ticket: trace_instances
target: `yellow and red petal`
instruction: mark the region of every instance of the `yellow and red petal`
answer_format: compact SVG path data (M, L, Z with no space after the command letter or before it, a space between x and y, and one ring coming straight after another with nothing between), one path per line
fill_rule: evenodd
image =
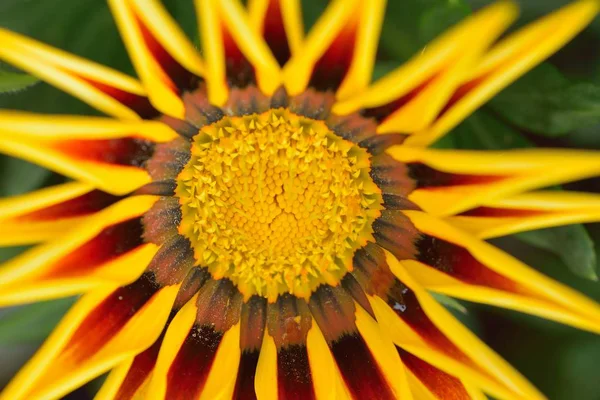
M537 392L515 371L474 336L440 305L402 270L396 271L401 267L392 254L386 252L377 245L371 244L358 251L354 259L354 268L352 273L368 295L368 302L382 330L388 334L396 345L448 374L470 382L475 382L487 392L502 399L523 398L539 398Z
M3 227L0 237L0 246L12 246L36 243L52 239L84 221L89 216L113 204L122 198L95 189L87 183L72 182L42 189L27 194L0 199L0 223Z
M29 250L3 264L0 270L0 304L4 306L81 293L106 284L127 284L138 278L146 268L158 250L157 246L143 241L143 229L141 217L154 203L157 198L150 196L138 196L123 200L89 217L86 222L53 240Z
M477 237L485 239L507 235L525 231L578 223L588 223L600 221L600 195L588 193L553 191L542 191L519 194L491 201L478 207L447 218L451 224Z
M1 111L0 116L0 130L2 137L0 144L0 151L41 165L79 180L87 182L107 192L115 194L125 194L149 182L151 178L142 165L152 154L154 143L169 141L177 137L176 133L166 125L156 121L119 121L107 118L68 116L54 116L12 111Z
M333 108L334 113L347 114L364 108L366 115L376 118L380 123L378 133L415 133L427 128L444 108L454 93L466 78L468 72L475 64L478 59L516 17L517 9L513 2L503 1L492 5L478 12L431 43L421 54L373 84L365 91L340 102Z
M242 5L238 1L230 0L195 0L204 55L206 60L206 79L209 98L212 104L222 106L227 100L229 83L234 83L238 86L245 86L255 81L264 94L271 95L281 85L279 64L258 32L252 26L248 16Z
M163 113L178 118L183 118L184 114L183 102L180 97L181 91L192 87L204 74L204 66L199 54L173 19L163 7L158 0L110 0L109 4L134 66L154 107Z
M5 61L45 81L80 99L101 111L116 118L133 120L153 117L158 114L146 97L146 92L138 81L124 74L36 41L16 33L0 28L0 41L3 45L0 49L0 59Z
M240 360L240 326L239 322L242 299L231 282L226 280L219 281L209 280L192 299L188 301L172 320L166 333L148 391L158 399L175 399L232 397L235 385L238 365Z
M427 289L466 300L495 305L528 313L594 332L600 333L600 306L584 296L528 267L513 257L487 243L440 220L421 212L413 211L404 211L424 237L417 245L420 251L417 261L406 260L402 262L406 269Z
M3 399L58 398L113 367L133 357L152 345L160 334L167 319L177 292L177 286L160 288L153 280L151 276L144 275L132 284L122 287L106 286L86 295L72 308L38 352L6 387L0 396Z
M292 55L298 53L301 49L304 33L301 11L301 5L299 0L250 0L248 3L248 12L251 24L254 30L260 34L269 47L280 66L284 65Z
M530 149L503 151L440 150L394 146L387 150L388 154L398 161L407 164L408 172L417 187L408 195L409 199L418 205L426 212L437 215L452 215L494 200L533 189L591 177L600 174L600 153L589 151L557 150L551 149Z
M481 57L453 94L442 112L430 126L407 139L406 144L410 146L427 146L455 127L475 110L504 88L551 55L567 43L595 18L600 10L600 3L596 0L579 0L525 27L501 41Z
M284 69L284 83L290 94L295 95L300 93L310 86L320 90L336 90L339 98L360 92L369 84L373 69L378 40L386 4L385 0L376 0L372 1L360 0L343 1L338 0L331 3L328 8L309 33L303 45L303 50L292 57Z

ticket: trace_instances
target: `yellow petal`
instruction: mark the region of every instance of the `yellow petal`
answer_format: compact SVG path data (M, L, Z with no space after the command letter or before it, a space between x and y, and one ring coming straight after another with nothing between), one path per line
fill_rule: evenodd
M277 358L277 351L273 337L269 335L267 331L265 332L256 371L255 382L255 389L257 398L268 400L278 400Z
M284 65L292 54L298 53L301 49L304 33L303 23L301 13L301 5L299 0L250 0L248 3L248 13L251 25L255 32L262 36L273 53L280 65Z
M289 61L284 68L283 76L285 86L291 95L295 95L304 91L308 85L315 66L321 58L327 51L348 24L355 23L350 26L351 32L348 32L348 40L355 40L356 24L355 20L360 19L358 10L363 10L368 2L360 0L333 0L312 28L304 42L302 51L294 55ZM373 6L375 7L381 1L374 1Z
M395 111L384 119L378 129L378 133L414 133L426 128L438 115L479 57L507 27L516 18L517 10L513 2L501 1L485 8L473 15L426 47L422 53L375 83L366 91L339 103L333 109L334 113L347 114L362 108L372 108L392 104Z
M121 73L54 48L13 32L0 28L0 59L21 69L80 99L108 115L123 119L135 120L140 118L139 114L143 114L149 111L144 89L138 81Z
M364 91L370 83L373 72L379 40L380 34L385 12L387 0L370 0L362 2L362 9L356 12L361 12L361 18L356 36L356 41L352 61L347 74L336 94L337 99L343 99Z
M434 169L420 187L409 194L409 199L418 204L423 210L436 215L451 215L499 198L533 189L591 177L600 174L600 153L589 151L531 149L504 151L481 151L439 150L393 146L387 152L396 160L410 164L423 164ZM418 185L420 184L417 170L415 176Z
M151 345L161 332L169 314L178 289L176 285L149 292L145 281L139 280L138 282L123 288L106 286L84 296L67 314L41 348L9 384L0 395L2 400L37 399L58 398L96 377L113 367L125 362ZM123 313L135 312L130 316Z
M0 151L41 165L79 180L92 184L105 191L116 194L125 194L149 182L151 178L146 171L135 165L130 149L135 149L142 144L135 139L147 140L154 142L165 142L173 139L178 135L167 126L159 122L151 121L119 121L107 118L68 116L52 116L13 111L0 111L0 133L2 137L0 144Z
M238 48L243 56L254 68L258 85L264 94L271 95L281 84L279 65L267 45L256 30L252 28L247 14L240 2L232 0L195 0L197 14L201 32L202 45L206 60L206 76L207 86L210 102L219 106L223 105L227 99L228 92L227 81L227 72L225 56L227 51L224 41L225 36L232 39L233 43L227 43Z
M498 356L457 320L442 306L437 303L426 290L419 285L408 272L402 263L397 260L390 253L386 252L386 259L393 273L414 292L423 310L426 314L438 328L442 332L465 354L478 364L476 365L485 371L492 377L514 393L511 398L543 399L544 397L527 381L505 361ZM412 347L408 344L399 343L400 346L435 366L439 362L419 354L420 350ZM484 387L490 383L480 379L476 380ZM491 393L497 394L490 390L496 388L487 386ZM445 371L451 373L453 371Z
M531 230L580 223L600 222L600 195L589 193L566 192L558 191L546 191L544 192L531 192L498 199L483 204L479 207L456 216L448 217L447 220L453 225L480 238L487 239Z
M315 396L319 399L328 399L332 400L343 399L351 399L341 377L327 343L317 324L313 319L312 325L308 333L306 346L308 355Z
M567 43L594 19L600 9L600 3L596 0L580 0L568 5L560 10L527 26L498 43L478 61L467 77L458 92L454 103L439 119L424 131L407 139L406 144L413 146L427 146L456 126L476 109L487 101L500 91L562 47Z
M0 233L0 246L12 246L36 243L53 238L85 220L86 217L118 200L118 197L94 190L93 186L85 183L71 182L12 197L0 199L0 224L4 227Z
M183 118L185 113L183 103L180 97L181 84L180 79L186 80L193 76L199 77L203 75L203 65L199 55L185 35L171 17L157 0L109 0L110 7L129 53L133 64L145 87L151 102L159 111L174 117Z
M446 265L440 256L440 263L450 270L447 274L416 261L404 260L403 264L419 282L429 290L472 301L513 309L574 326L578 328L600 333L600 305L571 289L550 279L522 263L515 258L487 243L453 227L450 224L421 212L407 211L405 213L420 231L435 238L459 246L449 251L448 257L452 257L453 262L469 266L469 277L465 278L456 270L457 266L450 263Z
M123 200L88 218L85 223L50 241L27 251L0 266L0 304L4 306L72 295L106 284L128 284L139 277L158 250L156 245L133 240L126 235L140 233L138 218L152 206L158 198L151 196L139 196ZM123 251L123 242L130 243L127 251Z

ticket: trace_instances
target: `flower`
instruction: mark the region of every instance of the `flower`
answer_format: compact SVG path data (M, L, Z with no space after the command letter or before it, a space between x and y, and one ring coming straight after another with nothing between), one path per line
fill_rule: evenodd
M0 151L38 163L75 180L0 201L1 245L39 244L0 267L0 304L4 306L83 294L39 351L4 390L2 399L56 399L106 371L112 370L97 397L104 399L325 398L390 399L397 398L482 399L484 392L501 399L536 399L544 396L435 301L430 292L513 309L600 333L600 307L589 299L531 269L484 240L506 234L564 224L600 220L600 198L594 194L534 190L600 174L600 155L594 152L534 149L497 152L445 150L427 148L492 96L569 41L599 12L598 0L580 0L502 39L497 39L518 14L514 3L503 1L483 9L435 40L422 53L377 82L370 84L385 0L334 0L305 38L297 0L253 0L247 11L236 0L196 0L203 58L156 0L108 0L140 81L6 30L0 30L0 58L89 103L110 117L51 116L12 111L0 112Z

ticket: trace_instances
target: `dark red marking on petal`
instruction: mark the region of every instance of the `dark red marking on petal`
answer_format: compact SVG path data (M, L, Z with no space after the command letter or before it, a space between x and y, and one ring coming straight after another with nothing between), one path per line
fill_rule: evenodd
M228 99L223 108L227 111L228 115L239 116L254 114L259 114L268 111L270 108L270 99L266 96L254 85L249 85L244 88L231 88Z
M243 298L233 283L227 279L221 279L219 280L210 280L200 289L196 303L197 307L197 313L196 320L199 325L206 325L210 326L216 331L223 332L227 331L240 320Z
M280 86L274 93L271 98L271 101L270 108L274 109L283 108L287 108L289 104L289 97L287 91L284 86Z
M178 235L178 226L181 221L182 215L177 198L173 197L162 197L155 203L150 210L146 212L142 218L144 229L144 237L145 241L161 245Z
M153 119L160 115L160 112L154 108L147 97L138 95L91 79L80 76L78 77L121 103L136 112L141 117L144 119Z
M384 252L381 247L373 243L368 243L366 246L356 251L353 260L353 269L352 274L356 279L367 294L374 295L385 296L390 289L394 284L396 278L388 267Z
M415 181L409 174L410 172L406 164L399 162L386 153L372 157L370 175L373 180L384 194L394 194L405 197L415 189L416 185Z
M115 203L124 197L109 194L99 190L93 190L75 198L38 210L25 214L14 219L16 221L48 221L65 218L78 217L92 214L101 210Z
M417 253L417 249L415 243L419 237L419 233L410 220L401 211L395 210L382 210L381 216L373 222L373 234L378 245L388 250L399 260L414 259Z
M308 306L305 300L297 298L294 296L286 293L278 297L276 302L268 305L267 318L267 327L269 334L273 339L278 350L282 347L292 345L301 345L306 343L308 332L312 324L312 320Z
M390 116L412 100L417 97L417 95L437 77L437 73L411 91L403 96L386 104L375 107L363 109L362 112L363 116L375 119L379 123L383 122Z
M550 211L527 209L501 208L491 207L480 207L465 211L458 215L463 216L475 217L510 218L524 218L538 216L547 214L552 211Z
M460 380L436 368L402 349L397 346L397 350L405 366L438 398L446 400L469 400L471 398Z
M281 67L291 58L291 50L289 45L281 8L280 0L270 0L266 12L263 22L263 37Z
M379 155L392 146L399 145L403 144L408 136L403 134L394 133L390 134L377 134L358 143L360 147L367 148L372 155Z
M141 218L135 218L104 228L99 234L88 241L65 256L55 261L46 274L47 277L51 278L76 276L91 272L111 261L133 250L137 247L143 244L143 227L141 222Z
M178 309L184 306L202 287L210 278L210 274L206 268L200 267L195 267L190 270L182 281L175 300L173 308Z
M191 245L188 239L180 235L176 235L174 238L162 244L158 251L149 264L147 270L153 272L158 283L165 286L178 284L184 279L193 266L195 262Z
M321 91L335 90L341 85L349 70L353 60L360 17L359 13L353 13L349 21L341 30L328 48L315 65L310 79L309 86Z
M377 124L371 119L367 119L361 116L357 113L353 113L345 116L332 115L325 121L328 127L339 136L356 144L360 143L373 137L376 135Z
M289 102L289 108L293 113L304 116L308 118L319 120L325 120L331 115L331 109L335 102L335 95L331 92L319 92L313 88L309 88L301 94L291 98Z
M85 140L64 140L51 143L52 148L70 157L89 162L127 166L143 167L145 163L152 155L154 151L154 145L152 142L138 138L126 137L127 138L109 139Z
M136 393L142 385L150 376L155 366L164 335L164 330L163 333L159 339L149 348L136 356L125 377L121 384L117 393L114 398L116 400L128 400L133 399Z
M277 355L277 368L278 376L277 380L278 386L278 395L279 399L294 400L307 400L316 399L312 382L312 377L306 345L291 345L279 349Z
M459 186L478 185L495 183L508 178L506 176L494 175L479 175L457 174L440 171L433 168L425 164L419 163L409 163L407 165L410 176L416 184L416 188L421 189L421 188L432 189Z
M478 78L465 83L458 87L453 94L436 118L437 121L443 116L458 102L470 92L478 86L482 82L488 78L487 74Z
M396 399L366 344L363 338L357 333L350 335L345 335L330 345L330 348L335 359L343 379L353 398L358 399L377 399L382 400L391 399Z
M418 256L418 260L449 275L466 283L498 289L513 292L519 292L524 289L517 283L507 278L488 268L472 256L469 251L462 247L439 238L427 235L423 235L421 239L417 242Z
M224 111L220 108L210 103L206 90L202 85L200 88L195 91L186 93L182 97L185 108L185 117L187 122L193 125L196 129L196 134L201 127L215 123L222 119L225 115Z
M177 186L177 182L172 179L170 180L156 181L147 184L137 189L132 193L135 195L144 195L167 196L175 196L175 190Z
M352 274L348 273L341 281L341 285L356 302L376 320L376 317L374 312L363 288L360 284Z
M265 330L267 314L267 303L265 298L258 296L252 296L248 301L242 305L240 337L240 346L242 353L237 375L236 384L233 399L246 400L252 400L256 399L254 384L257 365Z
M92 356L97 352L121 330L126 324L153 296L159 289L151 274L146 273L133 283L116 290L90 312L81 323L74 333L66 346L62 356L67 357L74 363L80 363Z
M252 84L256 83L256 78L254 69L252 65L242 52L238 46L234 39L225 26L222 25L223 42L225 53L226 75L229 86L242 88Z
M340 286L334 287L327 285L322 285L313 292L310 298L309 305L310 310L324 337L330 343L340 338L341 336L351 334L356 331L355 320L355 305L352 297Z
M439 330L426 314L422 308L414 292L396 278L394 284L387 293L387 304L394 310L397 315L413 329L429 344L441 351L456 359L466 363L471 363L470 359L455 345L450 341L444 333Z
M195 136L198 132L198 128L188 121L179 119L166 115L162 115L159 120L161 122L173 129L176 133L185 138L189 140ZM190 92L186 92L187 95ZM181 97L185 97L185 95ZM185 105L185 99L184 102Z
M194 325L188 334L169 370L167 374L167 388L165 398L172 400L186 400L198 397L203 389L211 369L219 346L223 337L223 332L217 332L212 327L205 325L202 326Z
M151 158L146 162L145 166L154 181L160 181L172 179L176 179L179 174L190 159L191 144L187 138L179 137L169 142L156 144L154 152Z
M255 377L260 351L258 350L253 350L251 351L243 351L241 356L233 399L240 400L253 400L257 399L255 388Z
M142 37L150 53L163 70L172 81L175 86L171 88L177 93L196 88L200 80L198 76L189 71L173 58L169 52L163 47L141 20L136 15L136 21L142 35ZM169 82L164 82L168 84Z
M421 208L417 205L404 196L400 196L392 194L383 194L382 196L384 203L384 208L390 210L421 210Z

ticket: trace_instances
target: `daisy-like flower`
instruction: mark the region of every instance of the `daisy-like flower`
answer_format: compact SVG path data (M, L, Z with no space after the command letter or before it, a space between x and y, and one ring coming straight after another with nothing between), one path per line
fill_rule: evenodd
M39 244L0 267L0 305L5 306L83 294L45 343L5 389L1 399L55 399L110 370L97 399L485 399L485 393L501 399L537 399L545 397L433 299L431 292L517 310L600 334L600 307L589 299L531 269L484 240L511 233L571 223L600 220L600 196L592 194L534 190L600 174L600 153L541 149L494 152L439 150L427 148L491 97L566 43L593 19L600 8L598 0L580 0L502 39L498 39L518 14L513 2L500 2L483 9L432 42L422 53L377 82L370 84L385 0L334 0L305 37L298 0L253 0L246 9L235 0L196 0L202 57L157 0L108 0L140 81L6 30L0 30L0 58L91 104L109 117L52 116L10 111L0 112L0 151L34 162L73 178L71 182L0 201L0 245Z

